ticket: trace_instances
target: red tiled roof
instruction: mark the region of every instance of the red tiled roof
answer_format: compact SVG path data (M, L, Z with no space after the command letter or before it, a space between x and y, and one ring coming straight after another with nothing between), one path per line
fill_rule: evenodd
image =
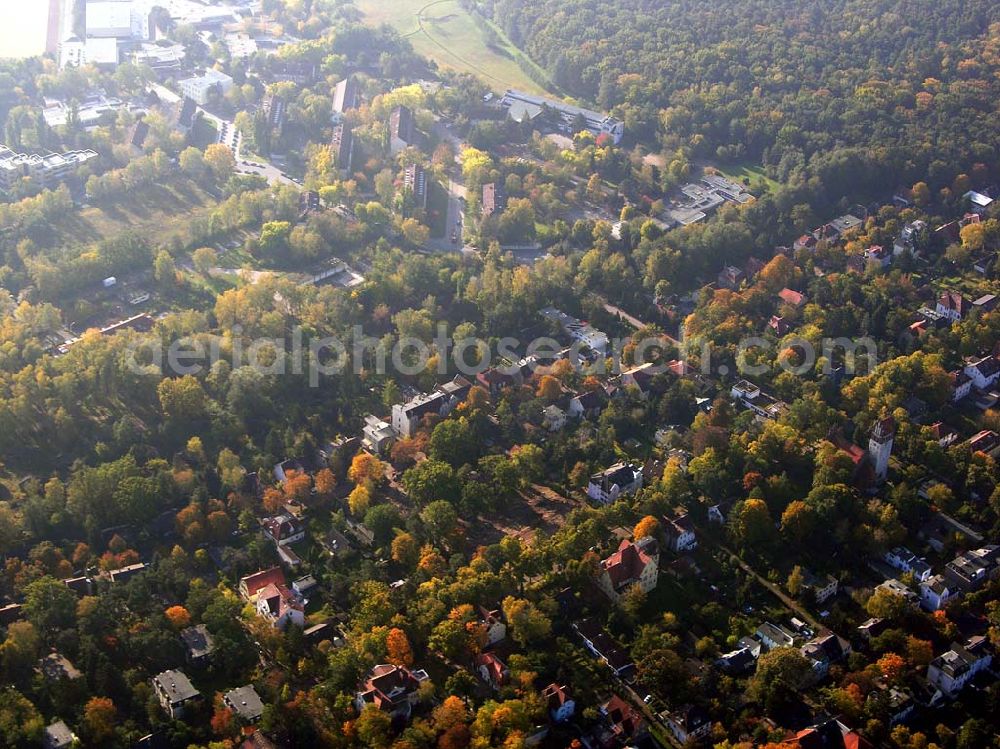
M637 545L629 540L623 540L616 552L601 562L601 566L608 574L615 590L624 584L639 578L642 572L653 559Z
M798 307L804 303L805 299L804 295L788 288L783 288L778 294L779 298L787 304Z
M271 584L280 585L285 585L285 577L283 572L280 567L275 567L270 569L261 571L245 577L241 579L240 584L241 590L246 589L248 597L252 598L261 590Z

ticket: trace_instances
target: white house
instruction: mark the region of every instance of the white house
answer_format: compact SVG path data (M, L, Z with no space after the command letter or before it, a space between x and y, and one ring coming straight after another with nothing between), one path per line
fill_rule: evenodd
M828 574L820 576L815 575L807 570L803 570L803 587L812 591L814 599L817 604L822 604L837 593L839 589L839 583L836 577Z
M616 501L622 496L634 494L643 484L643 475L641 469L631 464L619 462L601 472L591 476L587 488L587 493L590 498L602 504L611 504Z
M486 647L495 645L505 639L507 630L506 625L503 620L503 615L501 609L488 609L484 607L480 607L480 613L479 624L484 628L486 635Z
M763 622L757 629L754 636L769 650L781 647L791 647L795 641L795 636L781 625L777 625L769 622Z
M690 705L685 705L678 710L667 712L665 716L667 725L678 742L685 745L690 741L697 741L708 736L711 732L712 722L707 712L701 707Z
M921 581L919 586L920 594L920 606L926 610L933 612L944 608L947 603L957 592L950 588L944 575L938 574Z
M987 640L984 636L974 636L964 644L953 643L950 650L935 658L928 667L927 681L947 697L955 697L969 682L977 674L990 666L992 659Z
M957 371L950 373L953 388L952 401L956 403L962 400L970 394L972 386L972 379L961 370Z
M394 433L391 424L369 413L365 418L365 424L363 428L363 434L362 443L365 448L378 455L383 455L390 447L394 439Z
M967 362L963 370L964 374L970 379L973 386L979 389L984 390L995 384L1000 376L1000 361L993 354L985 357Z
M274 628L283 630L290 624L294 624L299 627L304 627L304 608L301 600L284 585L278 585L271 583L257 593L255 605L257 614L268 621Z
M306 529L304 523L286 512L260 521L265 536L279 546L283 546L295 543L304 539L306 534Z
M904 547L895 547L884 554L884 560L895 569L907 573L912 573L916 581L921 582L928 580L933 574L931 567L923 558L918 557Z
M697 540L690 516L685 513L674 518L664 517L663 531L669 548L674 552L681 553L697 549Z

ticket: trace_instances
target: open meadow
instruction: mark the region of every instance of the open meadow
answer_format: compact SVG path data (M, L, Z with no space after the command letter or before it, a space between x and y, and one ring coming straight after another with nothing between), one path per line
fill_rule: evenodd
M442 68L477 74L499 91L513 88L544 94L545 90L523 70L516 57L524 55L491 23L489 33L480 25L490 23L482 20L478 21L455 0L438 0L432 3L425 0L355 0L356 7L364 14L366 22L372 25L389 24L412 43L416 52L433 60Z

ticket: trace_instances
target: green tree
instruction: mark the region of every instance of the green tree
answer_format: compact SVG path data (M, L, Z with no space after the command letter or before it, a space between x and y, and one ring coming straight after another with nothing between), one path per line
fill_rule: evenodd
M411 499L419 506L424 506L435 500L442 499L454 502L459 499L459 485L452 467L446 462L430 459L421 462L407 470L402 477L402 483Z
M773 715L796 700L801 690L808 684L812 674L811 663L794 647L780 647L763 654L758 660L756 672L750 680L747 691L748 697L763 706L768 714Z
M46 576L31 583L26 587L23 608L25 616L40 632L48 636L60 629L65 629L74 625L76 612L76 596L66 585L52 577Z

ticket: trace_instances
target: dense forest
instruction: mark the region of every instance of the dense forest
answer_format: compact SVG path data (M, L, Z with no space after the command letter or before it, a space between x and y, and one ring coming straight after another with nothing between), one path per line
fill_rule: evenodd
M999 83L995 73L1000 35L1000 5L982 0L927 3L914 0L829 0L813 3L765 0L701 2L645 0L563 2L559 0L483 0L477 6L550 73L556 84L567 92L605 108L620 107L630 132L641 138L659 129L665 146L692 148L695 156L727 160L762 160L781 181L805 169L809 175L837 150L858 149L904 176L928 174L932 188L951 182L953 166L995 159L997 142L995 122Z

